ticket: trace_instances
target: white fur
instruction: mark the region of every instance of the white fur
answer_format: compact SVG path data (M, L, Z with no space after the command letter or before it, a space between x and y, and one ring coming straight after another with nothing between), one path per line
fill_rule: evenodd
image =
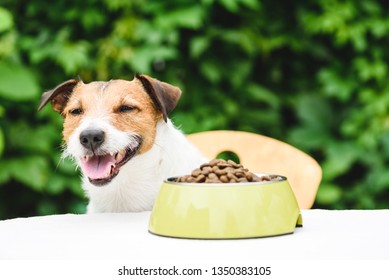
M151 210L163 180L173 176L178 176L188 174L195 168L207 161L196 148L188 142L184 135L172 124L169 119L167 123L161 120L157 125L155 142L151 149L143 154L137 155L120 168L119 174L109 183L103 186L96 186L90 183L88 179L83 176L83 188L89 198L88 213L109 212L134 212L147 210ZM64 154L72 157L78 160L85 152L79 142L79 133L86 128L95 128L99 127L106 131L106 147L102 147L107 151L112 152L121 150L131 142L131 134L117 130L104 119L99 120L84 120L79 128L75 130L70 138Z
M96 129L101 130L105 132L105 140L99 150L106 153L112 153L114 154L126 148L127 147L131 148L131 146L135 145L136 141L133 137L137 135L130 132L121 131L117 129L109 123L109 119L105 117L90 117L84 119L71 135L68 142L67 146L64 152L64 156L71 157L75 160L78 165L80 165L79 161L81 157L85 156L89 152L80 143L79 135L85 130L92 129Z

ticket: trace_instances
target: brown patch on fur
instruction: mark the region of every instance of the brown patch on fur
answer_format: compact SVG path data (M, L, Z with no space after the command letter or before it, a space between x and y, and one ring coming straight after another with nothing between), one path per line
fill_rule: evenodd
M66 143L70 136L79 125L84 118L91 117L97 117L108 118L111 124L117 128L118 130L132 132L136 133L142 137L143 141L140 153L144 153L150 149L154 143L156 132L156 123L163 118L162 113L156 109L151 99L145 91L140 81L135 79L131 81L119 80L114 80L107 82L94 82L87 84L79 84L74 90L62 113L65 118L63 134ZM128 106L136 109L126 112L120 112L121 106ZM81 114L75 115L70 113L76 109L81 109Z
M167 117L170 113L176 106L181 95L181 90L177 87L150 77L146 75L136 75L136 78L141 82L143 87L150 97L158 110L162 112L163 118L166 123L167 121Z
M41 102L38 108L39 112L47 103L51 101L52 106L54 110L60 113L62 113L63 110L73 90L77 85L78 83L82 83L82 81L80 81L72 79L62 83L52 90L46 92L42 94Z

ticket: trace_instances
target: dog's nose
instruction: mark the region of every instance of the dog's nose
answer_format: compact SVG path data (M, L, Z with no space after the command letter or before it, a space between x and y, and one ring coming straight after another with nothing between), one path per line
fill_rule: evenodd
M86 148L95 151L98 147L102 146L101 145L104 141L105 135L103 131L101 130L84 130L80 135L80 143Z

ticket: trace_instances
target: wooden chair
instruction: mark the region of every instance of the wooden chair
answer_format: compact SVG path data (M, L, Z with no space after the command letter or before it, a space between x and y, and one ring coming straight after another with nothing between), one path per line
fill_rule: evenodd
M295 194L298 204L301 209L307 209L312 208L322 176L322 171L320 166L312 157L292 146L288 144L272 138L253 133L237 131L225 131L224 130L203 132L187 135L188 140L196 146L207 158L212 159L217 157L221 153L226 152L233 152L239 157L240 163L254 173L268 173L286 176Z

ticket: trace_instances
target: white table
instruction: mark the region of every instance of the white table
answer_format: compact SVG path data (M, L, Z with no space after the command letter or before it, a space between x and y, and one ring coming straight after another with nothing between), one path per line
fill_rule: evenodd
M35 259L74 260L132 259L141 260L165 260L169 259L192 260L216 259L220 260L237 259L268 259L287 260L291 259L316 260L338 260L342 259L353 260L376 260L389 259L389 210L302 210L304 227L296 229L293 234L275 237L234 240L192 240L161 237L153 235L148 232L148 224L150 212L133 213L76 215L72 214L13 219L0 221L0 259L5 260Z

